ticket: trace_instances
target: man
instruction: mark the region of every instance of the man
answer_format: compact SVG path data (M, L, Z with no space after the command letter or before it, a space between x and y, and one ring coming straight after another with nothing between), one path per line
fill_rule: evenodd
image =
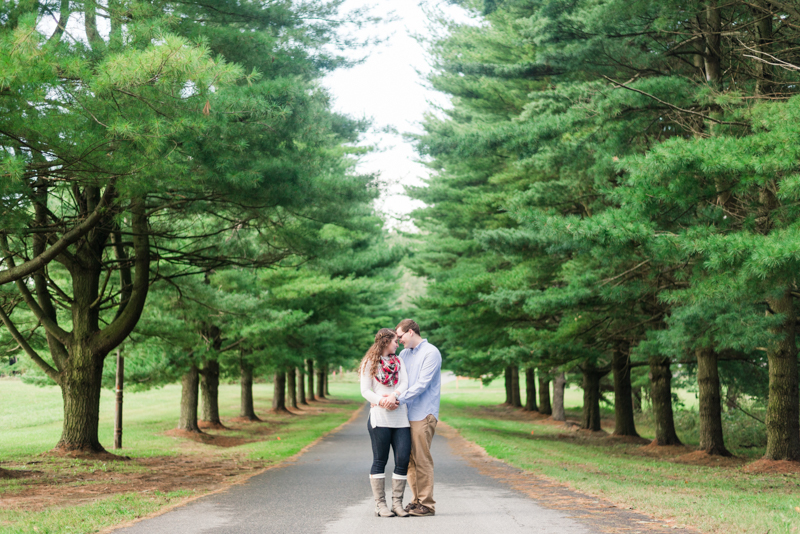
M411 435L411 452L408 473L408 481L415 498L405 509L411 515L420 517L435 515L435 502L433 498L434 466L430 452L430 448L438 420L440 399L442 357L437 348L421 337L419 325L411 319L405 319L397 325L395 332L405 349L399 354L405 363L409 382L409 389L405 392L393 403L391 397L382 401L381 405L391 410L402 404L407 404Z

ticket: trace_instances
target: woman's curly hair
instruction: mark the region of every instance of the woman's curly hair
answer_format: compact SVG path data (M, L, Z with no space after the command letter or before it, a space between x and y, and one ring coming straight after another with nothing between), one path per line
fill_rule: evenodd
M386 328L382 328L375 334L375 341L367 351L360 364L359 369L359 375L362 375L365 371L369 370L369 376L373 377L376 376L381 357L385 349L393 339L397 337L393 330Z

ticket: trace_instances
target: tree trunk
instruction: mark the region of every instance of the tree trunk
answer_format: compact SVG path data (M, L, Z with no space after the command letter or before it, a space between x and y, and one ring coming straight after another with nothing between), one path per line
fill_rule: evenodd
M201 408L201 420L211 426L222 426L219 416L218 397L219 386L220 366L218 361L214 359L209 359L200 374Z
M252 366L242 360L240 363L240 385L241 389L240 406L240 417L244 418L251 421L261 421L254 412L253 391L252 387L253 383Z
M306 399L305 386L305 379L302 365L296 368L299 403L303 405L309 405Z
M519 380L519 367L515 365L511 366L512 388L512 399L511 405L515 408L522 408L521 398L521 394Z
M274 376L274 388L272 404L272 412L287 412L286 403L286 372L276 372Z
M699 393L700 448L711 455L731 456L724 443L721 413L721 403L720 384L718 370L718 358L716 353L710 346L696 350L697 364L697 378Z
M181 381L182 389L179 424L177 429L193 432L200 432L197 415L198 407L199 369L193 364L189 370L183 376Z
M513 394L512 393L512 373L511 366L506 366L504 380L505 378L505 388L506 398L503 404L508 406L512 405Z
M552 411L550 395L550 381L548 376L539 368L539 375L538 379L539 383L539 413L546 415L551 415Z
M658 446L677 445L682 444L675 432L672 404L671 381L672 377L669 358L658 356L651 356L649 360L651 387L651 398L656 430L656 436L654 441Z
M765 459L800 461L800 402L798 392L798 369L797 350L795 340L795 316L792 297L788 288L781 297L768 299L769 306L774 313L785 315L785 320L774 332L779 340L769 345L767 353L769 368L769 392L766 418L767 436L767 445Z
M64 415L61 437L55 448L62 451L102 452L106 450L99 444L98 433L102 379L103 359L83 351L89 352L84 347L74 346L70 352L73 365L63 371L61 385Z
M313 359L308 359L307 362L308 391L307 392L308 401L315 401L314 388L314 376L315 372Z
M631 380L630 374L631 370L629 357L627 347L617 347L612 354L612 367L614 383L615 403L614 402L615 416L615 427L613 435L618 436L639 436L635 427L633 403Z
M317 370L317 395L316 393L318 399L325 399L325 375L326 375L324 366L320 363Z
M642 397L642 390L641 386L636 386L638 387L632 388L633 408L635 413L641 413L642 411L643 398Z
M525 369L526 383L526 398L525 411L538 411L536 400L535 369L531 367Z
M290 368L286 373L287 381L287 390L288 398L287 398L289 406L296 409L298 408L297 401L297 397L296 374L294 368Z
M329 383L329 375L330 377L329 369L327 364L326 363L323 367L324 387L325 394L328 398L330 396Z
M552 419L558 421L566 421L564 402L564 395L566 384L565 373L561 372L555 377L554 382L553 405Z
M581 428L596 431L601 430L601 422L599 401L600 399L600 380L603 375L597 369L595 363L585 362L581 367L583 375L583 385L584 392Z

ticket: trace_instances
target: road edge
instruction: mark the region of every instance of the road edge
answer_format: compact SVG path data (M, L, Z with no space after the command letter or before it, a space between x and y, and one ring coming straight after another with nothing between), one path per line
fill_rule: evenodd
M366 404L362 404L359 408L355 409L351 416L344 422L338 426L322 434L316 439L305 446L293 455L272 465L267 466L260 470L243 476L234 481L229 483L223 487L202 494L189 496L149 514L127 522L117 524L97 531L98 534L108 534L117 530L132 526L142 521L154 518L186 505L196 500L227 491L231 488L238 485L244 484L252 478L273 469L284 467L295 462L310 449L327 437L340 431L359 417L365 409Z

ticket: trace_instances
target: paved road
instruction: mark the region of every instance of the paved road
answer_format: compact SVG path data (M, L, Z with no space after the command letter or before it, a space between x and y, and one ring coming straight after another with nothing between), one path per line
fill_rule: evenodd
M315 446L294 462L269 470L223 492L204 497L165 514L116 531L115 534L278 533L308 533L343 534L385 531L400 534L428 531L438 534L461 534L490 532L517 533L599 534L623 530L627 532L665 532L647 528L646 517L620 511L604 523L584 508L566 509L545 508L508 482L520 472L499 462L483 459L495 474L488 475L452 447L464 448L465 443L458 438L436 435L432 451L436 465L436 485L437 515L424 518L376 518L367 476L371 461L371 450L366 428L367 410L362 410L357 419ZM407 488L405 503L411 495Z

